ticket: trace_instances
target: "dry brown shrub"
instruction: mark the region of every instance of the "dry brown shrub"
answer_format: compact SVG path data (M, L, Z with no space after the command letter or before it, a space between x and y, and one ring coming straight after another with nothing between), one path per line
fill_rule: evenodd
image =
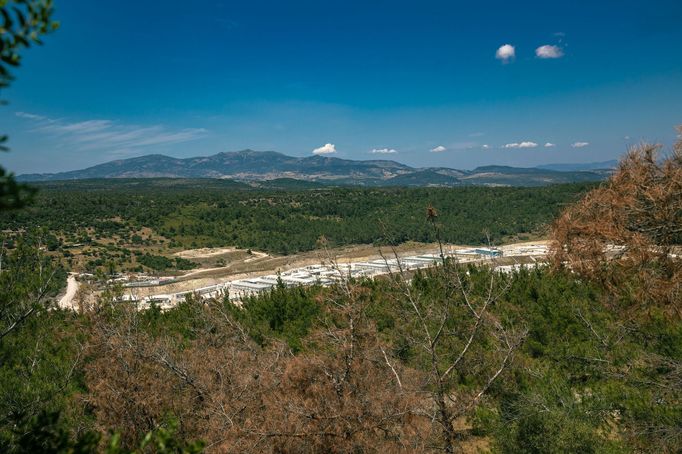
M328 327L312 335L310 341L315 344L315 351L294 356L281 344L273 340L266 349L255 345L238 325L217 304L196 308L196 316L202 319L204 328L197 329L192 340L150 335L134 305L118 309L113 316L105 311L91 312L90 360L86 368L86 381L89 391L82 399L95 416L99 430L114 428L121 432L124 444L129 447L172 416L179 421L178 436L187 439L203 439L209 452L270 452L285 453L411 451L419 442L412 422L413 394L401 391L392 369L382 355L375 328L367 322L353 302L336 305Z
M261 351L219 307L196 307L195 314L205 319L202 328L194 333L195 340L190 341L166 335L152 337L144 326L140 314L133 305L119 307L112 313L105 310L91 312L89 348L90 361L84 370L89 393L82 398L95 415L99 430L113 429L121 432L123 444L130 447L147 433L157 428L171 417L179 421L179 436L188 439L204 439L211 450L241 452L246 451L249 445L248 434L254 427L260 427L265 414L261 410L264 393L269 393L278 373L280 349L276 345L268 352Z
M272 452L287 453L408 452L423 451L421 420L413 413L420 399L415 390L417 372L405 370L385 355L386 346L382 344L375 326L367 318L365 308L369 301L366 288L361 285L342 280L339 286L327 295L326 305L328 309L321 327L306 339L310 348L298 356L288 358L276 393L269 394L267 404L270 415L260 435L270 440Z
M588 193L582 200L565 210L555 222L552 229L553 244L551 258L556 267L566 266L583 276L599 282L611 291L614 301L635 301L633 308L654 304L678 315L682 298L682 262L680 258L682 243L682 138L666 156L660 157L660 145L643 144L631 149L621 161L614 174L598 188ZM682 135L682 127L677 128Z
M146 325L148 321L133 304L106 302L89 310L89 337L85 377L89 393L82 398L96 419L99 430L120 430L124 444L129 447L171 417L178 420L179 438L204 440L208 452L248 453L459 452L480 443L463 424L508 368L525 335L525 329L506 328L495 312L496 303L509 287L495 273L475 284L480 292L473 292L466 270L444 260L434 274L442 273L442 299L431 300L410 284L410 276L402 272L391 275L393 302L403 308L404 337L425 362L424 371L397 359L394 346L379 333L367 310L374 296L368 286L343 277L341 269L339 283L320 295L324 312L299 355L293 355L283 344L272 339L265 348L254 343L221 302L192 302L181 308L183 336ZM479 384L467 389L457 386L459 375L480 376ZM482 345L495 345L494 351L483 353Z

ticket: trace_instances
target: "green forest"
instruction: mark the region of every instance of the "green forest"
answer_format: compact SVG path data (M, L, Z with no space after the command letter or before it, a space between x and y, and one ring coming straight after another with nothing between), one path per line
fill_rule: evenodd
M70 246L106 241L107 248L113 252L130 254L129 248L158 245L162 249L230 246L255 249L277 254L288 254L315 249L322 237L332 247L353 244L398 244L408 241L429 242L434 240L432 233L422 221L426 206L438 207L444 242L460 244L498 243L546 233L548 224L564 206L575 201L594 185L584 184L559 185L537 188L406 188L372 189L342 188L294 190L249 189L232 182L196 180L185 180L174 183L170 180L91 180L37 185L40 191L31 207L7 213L0 220L0 230L17 232L29 229L43 229L50 233L52 249L68 250Z

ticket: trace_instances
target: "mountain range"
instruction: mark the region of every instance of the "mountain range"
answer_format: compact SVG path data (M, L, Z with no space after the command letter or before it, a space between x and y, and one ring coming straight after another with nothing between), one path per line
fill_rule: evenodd
M246 181L264 181L284 178L336 185L385 186L443 186L476 185L535 186L559 183L599 181L608 176L613 167L612 162L598 163L594 166L562 164L531 168L521 168L502 166L485 166L470 170L460 170L441 167L415 168L390 160L353 160L324 156L294 157L271 151L244 150L233 152L224 152L205 157L175 158L163 155L150 155L108 162L80 170L57 173L19 175L18 180L28 182L93 179L126 178L210 178Z

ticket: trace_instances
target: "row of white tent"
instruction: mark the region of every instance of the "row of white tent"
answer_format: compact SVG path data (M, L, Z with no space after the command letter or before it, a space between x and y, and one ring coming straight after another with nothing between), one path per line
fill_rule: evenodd
M228 296L230 300L238 304L243 299L272 289L280 283L288 287L317 285L328 286L344 278L372 277L401 271L408 271L431 267L442 260L439 254L425 254L415 256L346 263L326 263L307 266L286 271L281 273L236 280L172 294L159 294L138 298L133 291L123 297L124 300L137 301L144 308L154 304L162 308L170 308L183 301L190 294L202 299L217 298ZM446 251L445 256L457 257L460 262L469 262L499 256L502 252L496 249L483 248L479 249L462 249ZM540 251L525 251L525 252L540 256ZM507 273L515 267L499 269Z

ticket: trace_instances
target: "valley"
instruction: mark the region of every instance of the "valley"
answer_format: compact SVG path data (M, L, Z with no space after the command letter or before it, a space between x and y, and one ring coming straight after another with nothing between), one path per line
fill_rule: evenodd
M152 302L163 309L169 309L184 301L188 294L200 299L224 297L237 304L243 299L269 291L280 282L286 286L330 285L346 278L372 278L398 272L402 269L410 271L432 267L441 262L438 244L418 244L409 242L395 247L355 246L315 251L283 257L271 256L265 253L241 251L234 249L209 249L181 251L175 255L197 259L209 257L227 261L223 267L211 267L207 264L194 270L163 278L156 277L145 274L119 273L104 282L97 283L93 281L94 275L87 273L76 274L78 280L91 283L76 296L77 283L74 276L70 276L66 293L59 301L59 307L73 309L92 306L101 296L101 289L120 284L121 300L139 302L141 308L148 308ZM478 264L490 266L494 269L507 272L523 266L530 267L544 264L548 249L547 241L509 244L493 248L444 245L444 256L461 264Z

